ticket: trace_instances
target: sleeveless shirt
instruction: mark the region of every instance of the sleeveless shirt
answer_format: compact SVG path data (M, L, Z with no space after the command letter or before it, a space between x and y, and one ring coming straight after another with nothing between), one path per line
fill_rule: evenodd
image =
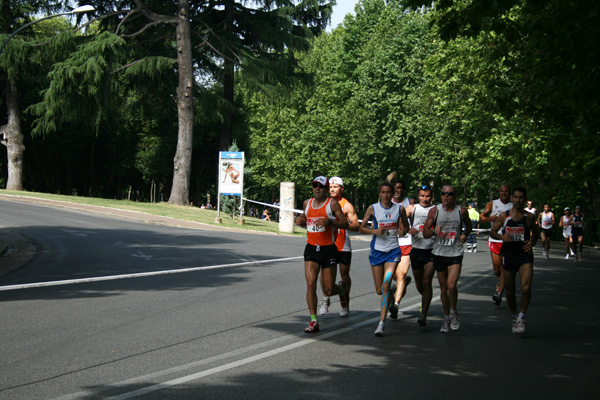
M335 244L335 237L336 229L330 225L324 226L319 228L315 225L318 220L325 219L335 220L335 216L331 209L331 198L328 198L319 208L314 208L313 205L314 198L311 198L305 210L305 214L307 223L307 242L314 246L325 246Z

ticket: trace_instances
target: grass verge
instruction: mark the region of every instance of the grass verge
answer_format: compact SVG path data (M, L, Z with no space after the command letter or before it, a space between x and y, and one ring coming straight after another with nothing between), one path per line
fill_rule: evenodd
M198 222L216 226L222 226L240 229L275 233L279 234L279 224L275 222L267 222L257 218L244 217L245 224L241 225L238 223L238 219L232 219L230 215L221 213L222 224L214 223L218 213L214 209L208 210L190 206L181 206L164 203L144 203L125 200L116 200L87 197L71 196L32 192L20 191L12 191L0 189L0 194L44 199L111 208L142 212L153 215L164 216L178 219ZM305 236L306 232L302 229L295 226L293 236Z

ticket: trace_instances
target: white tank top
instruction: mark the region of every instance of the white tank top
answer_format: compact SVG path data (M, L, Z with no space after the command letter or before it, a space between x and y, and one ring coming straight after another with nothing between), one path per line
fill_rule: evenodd
M512 202L508 202L507 204L501 203L503 202L499 199L495 199L494 201L493 199L493 206L492 210L490 214L490 217L500 215L513 208L513 206ZM491 234L488 239L490 243L491 242L501 243L504 241L496 239L495 239L491 237ZM493 227L493 222L492 225Z
M403 237L398 236L398 246L410 246L412 242L412 236L407 232L410 227L406 227L405 234ZM402 202L398 203L394 204L398 204L406 209L411 203L409 198L405 197Z
M398 204L392 203L391 207L386 209L379 203L377 203L372 205L374 211L373 224L373 228L383 227L387 230L385 235L373 235L373 238L371 242L371 248L383 252L387 252L398 248L397 239L398 222L400 218L400 205Z
M412 247L420 249L433 249L434 237L428 238L427 239L423 237L423 228L427 218L430 209L436 206L431 206L426 208L419 205L420 204L415 204L414 206L412 218L412 227L417 229L418 231L412 238Z
M547 212L549 213L542 213L541 221L542 223L542 229L550 229L553 227L552 220L553 213L551 212Z
M461 206L457 204L453 210L449 212L444 210L443 206L440 204L436 206L437 208L437 215L435 223L436 226L441 226L441 232L434 236L434 243L432 253L435 255L446 257L453 257L462 256L464 252L462 243L460 240L460 235L462 228Z
M566 237L570 236L572 232L572 225L565 225L568 223L570 218L565 216L563 216L563 236Z

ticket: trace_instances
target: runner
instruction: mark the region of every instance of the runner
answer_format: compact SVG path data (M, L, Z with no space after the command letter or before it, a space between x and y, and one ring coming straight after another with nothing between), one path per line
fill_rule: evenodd
M543 212L539 214L538 220L538 224L541 228L541 232L540 232L544 255L545 259L549 259L549 254L552 228L555 222L554 214L551 212L549 204L544 204Z
M501 251L504 279L506 290L506 301L512 313L512 332L519 334L525 333L525 317L531 298L531 286L533 271L533 250L538 238L538 231L535 216L525 211L523 207L527 194L524 188L518 187L513 190L512 195L513 208L498 217L490 233L495 239L504 241ZM516 287L515 278L519 272L521 284L521 308L517 317L516 294Z
M434 267L437 273L441 292L440 296L445 315L440 332L445 333L459 329L460 321L457 311L458 290L457 283L460 276L464 251L463 244L473 229L466 209L456 204L456 189L451 185L446 185L442 188L440 204L430 210L424 227L423 234L424 238L430 238L435 235L432 253L434 257ZM466 228L462 231L463 222Z
M472 224L473 230L479 228L479 223L480 215L475 208L475 203L471 202L468 206L468 214ZM473 232L467 237L466 248L466 252L473 253L477 253L477 232Z
M343 213L338 201L327 197L329 183L326 177L318 176L313 181L313 198L305 200L303 204L304 213L296 219L296 225L307 227L307 243L304 254L305 264L305 274L307 285L307 291L306 298L311 317L311 323L303 330L307 333L319 332L319 326L317 318L317 281L321 270L323 277L323 291L329 296L338 294L343 308L349 301L344 281L340 281L338 285L335 285L337 258L337 248L335 244L335 237L336 229L348 229L348 221Z
M572 247L575 249L576 261L583 261L582 257L583 241L583 231L585 227L585 223L584 218L581 212L581 207L576 205L575 211L575 215L573 216L572 227L572 240L573 242Z
M391 281L396 272L397 267L402 255L397 240L398 234L404 235L404 228L402 224L400 212L401 208L398 204L392 203L393 184L387 181L379 184L379 203L372 204L368 207L359 229L361 233L373 235L369 257L377 295L382 295L380 321L374 333L378 336L384 336L384 326L391 297ZM373 228L368 228L367 223L373 219Z
M407 287L412 278L407 275L410 265L410 256L412 245L412 236L405 232L404 236L398 236L398 245L401 251L402 256L394 278L397 283L392 285L392 293L394 293L394 303L390 305L390 318L394 319L398 319L398 307L401 300L405 295ZM396 180L396 174L395 172L390 175L394 184L394 195L391 202L401 205L401 216L403 224L408 228L408 223L406 213L406 208L414 202L406 196L406 183L402 180Z
M415 281L415 285L422 298L419 317L416 323L421 326L426 326L426 321L429 308L431 303L433 290L432 287L432 279L435 272L432 252L434 238L425 239L423 236L423 229L430 209L435 207L431 205L432 199L432 189L428 186L424 185L419 187L418 196L419 204L409 205L406 209L406 213L411 223L411 227L409 233L412 237L412 248L410 254L410 262Z
M533 214L536 219L536 225L537 223L537 219L538 215L537 213L537 209L533 207L532 201L527 201L527 207L524 208L524 210L532 214Z
M559 221L559 227L563 227L563 236L565 243L565 249L566 253L565 258L567 261L570 257L570 255L575 255L571 247L572 243L572 227L573 217L569 207L565 207L563 216Z
M500 186L499 193L499 198L489 202L486 207L480 218L482 222L490 222L492 227L499 215L504 213L512 208L512 204L510 201L510 188L507 184ZM496 240L490 235L488 242L488 245L490 250L493 268L495 275L499 277L496 287L496 293L491 297L495 305L500 306L504 289L502 273L500 250L502 246L502 241Z
M338 261L340 269L340 275L346 286L348 301L351 288L351 279L349 274L351 265L352 252L350 239L346 229L339 229L337 232L337 238L335 242L338 252ZM330 193L331 197L337 200L342 210L348 221L349 225L348 230L354 231L358 231L359 225L358 219L353 206L348 200L342 197L344 192L344 184L342 178L338 177L333 177L329 180L330 188ZM319 315L325 315L329 312L330 299L323 291L323 299L320 306ZM349 300L340 312L340 316L347 317L349 314ZM321 288L324 288L322 273L320 277Z

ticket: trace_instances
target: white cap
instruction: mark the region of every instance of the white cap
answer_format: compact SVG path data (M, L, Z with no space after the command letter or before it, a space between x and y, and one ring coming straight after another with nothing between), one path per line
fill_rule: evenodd
M342 178L335 176L337 177L333 177L329 180L330 184L336 184L342 187L344 187L344 184Z
M328 187L329 185L329 183L326 177L324 176L319 176L313 179L315 180L312 181L313 185L315 182L320 184L323 186Z

